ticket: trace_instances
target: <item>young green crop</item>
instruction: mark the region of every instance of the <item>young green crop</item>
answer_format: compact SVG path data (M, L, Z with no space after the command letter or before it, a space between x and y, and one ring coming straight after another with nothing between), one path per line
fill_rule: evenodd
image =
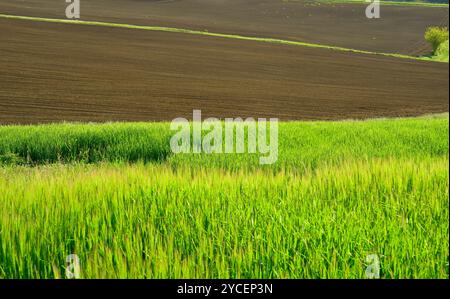
M382 278L448 278L449 214L448 204L449 188L449 114L428 117L335 122L301 122L279 123L279 161L273 166L258 165L258 155L242 154L223 155L189 154L175 155L170 152L169 141L171 134L168 124L121 123L109 124L62 124L35 126L0 126L0 256L0 278L65 278L65 257L76 253L81 259L81 278L365 278L366 257L374 253L380 258Z
M448 278L449 215L448 202L448 158L436 158L413 162L401 159L346 162L337 166L324 166L300 175L285 172L272 175L260 171L233 174L219 170L193 170L188 166L175 169L161 165L96 165L21 167L3 168L0 172L0 278L63 278L66 255L77 254L81 259L81 278L365 278L365 258L372 253L380 257L382 278Z
M182 165L193 167L219 168L228 170L251 169L260 169L258 158L260 154L226 154L222 155L194 154L172 155L170 148L170 139L173 134L168 123L110 123L106 124L62 124L31 126L0 126L0 164L26 164L31 165L61 162L65 163L82 162L90 163L103 162L146 162L155 161L167 163L175 167ZM281 122L279 132L279 160L275 165L263 167L276 171L288 169L297 171L328 163L335 163L349 159L363 160L369 158L405 158L418 159L448 155L449 144L448 113L443 115L414 118L380 119L362 121L312 122Z

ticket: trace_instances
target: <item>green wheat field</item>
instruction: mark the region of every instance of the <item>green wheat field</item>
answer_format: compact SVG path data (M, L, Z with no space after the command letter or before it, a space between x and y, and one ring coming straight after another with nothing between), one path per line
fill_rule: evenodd
M247 154L171 154L169 140L173 133L168 123L63 124L31 126L0 126L0 278L65 278L66 256L77 253L81 263L81 278L366 278L367 256L374 254L380 258L381 278L449 278L449 114L412 118L330 122L282 122L279 129L279 160L274 165L259 165L259 155Z

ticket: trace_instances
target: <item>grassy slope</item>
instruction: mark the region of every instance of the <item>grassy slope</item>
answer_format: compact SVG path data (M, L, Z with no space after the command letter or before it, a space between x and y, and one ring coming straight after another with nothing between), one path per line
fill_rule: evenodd
M284 123L280 125L280 160L276 166L259 167L256 155L168 155L167 144L170 133L166 124L51 125L35 127L0 127L0 148L4 157L16 153L16 159L27 158L36 162L53 161L57 158L68 161L108 162L99 164L43 165L31 168L24 166L2 166L0 174L0 277L62 277L65 255L76 252L82 259L82 277L213 277L239 277L364 278L366 255L376 253L381 257L382 277L448 278L448 173L449 130L448 114L436 117L348 122L306 122ZM150 164L123 164L124 161L151 160L160 159ZM123 161L117 164L108 161Z

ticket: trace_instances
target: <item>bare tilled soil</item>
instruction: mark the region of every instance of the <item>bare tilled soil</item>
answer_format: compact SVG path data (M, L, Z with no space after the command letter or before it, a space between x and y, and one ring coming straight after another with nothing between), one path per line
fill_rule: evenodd
M271 37L373 51L417 55L424 54L430 51L430 47L423 41L423 33L428 26L435 25L448 26L449 15L448 8L412 7L382 5L381 10L381 18L376 20L365 18L365 4L319 4L303 0L81 0L81 20L90 20L147 25L159 25L264 37ZM65 18L65 0L23 0L19 1L4 0L0 2L0 13L44 17Z
M0 124L18 123L22 124L67 121L163 121L182 116L191 117L193 109L201 109L204 116L229 117L278 117L283 120L366 118L388 116L408 116L448 111L449 71L448 64L418 61L294 46L290 46L184 34L101 27L45 23L28 21L0 19Z

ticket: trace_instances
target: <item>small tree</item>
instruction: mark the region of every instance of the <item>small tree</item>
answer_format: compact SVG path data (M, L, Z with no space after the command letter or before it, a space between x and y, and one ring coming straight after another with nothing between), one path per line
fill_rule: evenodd
M449 40L449 32L447 27L431 27L426 30L425 35L425 39L431 44L433 49L433 53L435 53L439 46L443 43Z

